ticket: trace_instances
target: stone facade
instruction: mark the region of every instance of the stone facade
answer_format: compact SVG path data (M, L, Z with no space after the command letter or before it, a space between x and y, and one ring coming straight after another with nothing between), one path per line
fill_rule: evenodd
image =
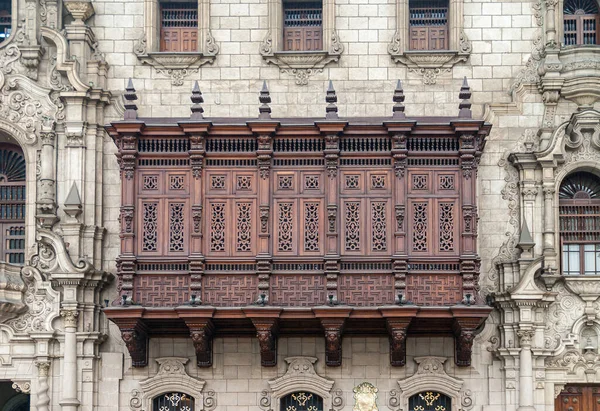
M556 398L566 384L593 384L599 379L598 342L600 335L599 279L561 276L558 224L558 189L564 176L581 169L600 174L600 48L561 47L562 1L485 1L451 0L451 52L436 61L406 52L404 19L406 0L326 0L327 56L315 63L289 62L271 47L278 30L274 0L202 0L201 45L193 57L155 55L153 0L111 1L13 0L13 31L0 46L0 141L19 144L26 160L26 264L15 281L15 268L0 264L0 381L11 381L18 390L31 396L31 410L149 410L152 397L166 390L187 388L196 397L196 409L227 411L276 410L290 386L313 391L324 397L326 410L353 410L359 384L366 381L375 386L379 410L407 410L409 396L425 390L439 390L452 399L452 411L552 411ZM115 274L119 248L120 178L115 146L102 126L122 118L125 110L121 95L130 77L138 93L138 112L141 117L189 117L192 82L198 79L204 98L205 117L258 117L258 92L265 79L271 91L273 117L324 117L327 80L335 82L340 117L391 116L396 79L403 80L407 116L453 116L458 112L457 92L465 76L472 90L473 116L493 124L478 171L479 251L481 258L480 296L496 308L474 341L472 366L464 368L455 367L453 341L448 337L408 337L406 367L390 367L387 337L344 337L342 367L325 367L325 348L322 338L280 337L277 367L261 367L257 338L217 338L214 342L214 364L208 369L196 367L194 344L188 339L151 339L148 366L135 369L117 326L105 318L100 307L117 296ZM307 376L294 375L293 363L305 365ZM591 329L595 335L594 350L584 350Z

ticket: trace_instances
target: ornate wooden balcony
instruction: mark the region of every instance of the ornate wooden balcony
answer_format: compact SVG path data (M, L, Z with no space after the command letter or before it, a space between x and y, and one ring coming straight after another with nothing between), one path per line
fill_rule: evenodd
M231 118L203 118L197 90L190 119L160 118L138 119L131 101L124 119L106 127L116 143L122 175L121 248L118 265L120 295L104 313L120 327L135 366L146 366L148 337L170 335L191 336L196 348L198 366L212 365L211 342L214 336L257 334L264 366L276 364L276 336L325 334L327 365L341 365L341 335L389 334L392 365L404 366L406 334L450 334L456 336L456 364L469 365L474 332L492 310L475 298L479 269L477 249L476 169L490 125L472 118L464 100L458 118L404 118L401 101L397 96L394 117L338 119L334 92L328 91L328 113L325 119L270 117L268 92L263 89L259 119Z

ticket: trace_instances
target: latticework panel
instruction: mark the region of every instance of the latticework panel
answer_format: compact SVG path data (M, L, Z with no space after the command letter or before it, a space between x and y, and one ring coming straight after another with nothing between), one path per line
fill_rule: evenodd
M394 304L394 278L391 274L346 274L339 276L338 281L339 288L338 291L338 298L341 303L358 306L374 306L390 304Z
M134 302L138 303L144 306L155 306L170 307L180 305L190 300L189 289L190 279L189 275L138 275L134 276Z
M271 295L270 302L272 305L287 306L312 306L325 304L326 298L326 287L325 276L321 274L308 275L296 274L276 274L271 276Z
M208 274L203 276L202 281L202 300L204 304L218 306L243 306L248 305L254 301L258 295L258 283L256 275L226 275Z
M410 274L406 276L406 286L407 300L419 305L431 306L444 305L451 305L460 303L462 299L462 279L460 275L448 274Z

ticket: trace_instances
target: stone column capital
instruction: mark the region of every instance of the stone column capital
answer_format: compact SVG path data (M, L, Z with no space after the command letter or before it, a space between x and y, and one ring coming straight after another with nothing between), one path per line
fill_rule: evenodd
M76 310L62 310L61 309L60 314L64 321L65 327L71 327L76 328L77 326L77 317L79 316L79 312Z

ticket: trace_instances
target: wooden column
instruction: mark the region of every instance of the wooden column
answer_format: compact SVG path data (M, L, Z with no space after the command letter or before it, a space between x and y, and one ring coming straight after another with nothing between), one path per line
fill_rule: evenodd
M340 227L339 180L339 158L340 154L339 143L339 134L346 128L347 123L342 121L325 121L316 123L325 141L325 148L324 152L325 160L325 164L327 176L325 180L325 197L327 213L326 238L324 264L327 285L326 298L330 304L337 304L338 300L338 276L340 273L340 242L339 233Z
M202 294L202 276L204 272L204 264L205 258L203 254L204 241L203 243L202 221L204 198L204 191L202 173L204 165L205 147L205 141L206 135L212 124L212 123L205 121L193 123L182 122L178 124L189 137L190 143L190 148L189 152L192 182L190 185L190 193L191 215L189 257L190 285L190 292L191 300L201 304Z
M121 240L121 253L117 261L117 268L122 280L121 293L121 299L123 295L127 296L126 301L131 302L133 297L133 287L135 271L136 251L135 246L136 226L134 217L136 213L135 203L136 197L136 179L134 178L138 152L137 149L138 137L144 127L144 123L136 121L136 122L119 124L115 126L116 131L122 136L117 139L117 145L119 150L116 155L118 160L121 172L121 204L120 214L121 232L120 236Z
M270 227L269 216L273 214L270 208L272 200L272 195L271 191L272 185L271 170L273 151L273 136L279 126L279 122L266 120L261 121L247 122L248 126L256 136L258 141L258 148L256 153L258 166L258 176L257 193L258 197L260 226L258 234L258 253L256 257L258 281L258 293L257 300L265 303L269 302L270 281L270 277L272 269L272 237L270 231Z
M407 229L407 208L406 204L407 192L406 174L408 149L407 148L407 140L416 122L412 121L396 121L383 123L387 128L392 140L392 153L394 173L396 177L393 181L392 186L392 196L394 204L394 213L395 223L393 247L392 266L394 278L394 293L396 302L401 303L405 300L406 292L406 276L408 272Z

